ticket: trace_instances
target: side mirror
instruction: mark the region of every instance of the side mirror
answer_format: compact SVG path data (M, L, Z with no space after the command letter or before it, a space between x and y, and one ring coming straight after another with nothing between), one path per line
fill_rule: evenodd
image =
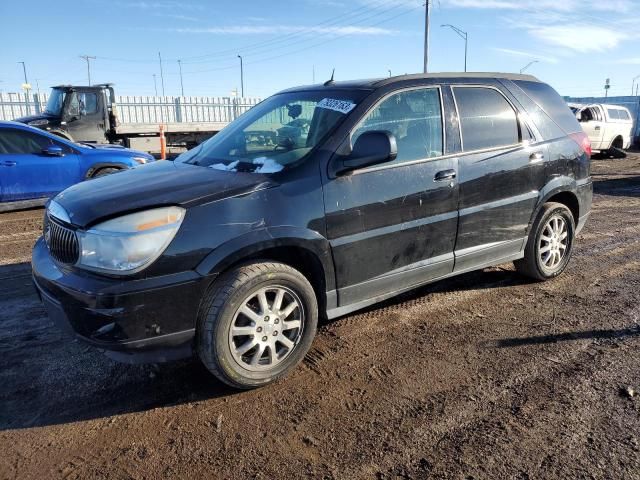
M62 148L60 146L56 145L51 145L41 151L46 155L51 156L61 157L64 156L64 152Z
M350 155L338 161L334 171L338 175L358 169L394 160L397 156L397 145L395 137L390 131L366 131L357 138Z

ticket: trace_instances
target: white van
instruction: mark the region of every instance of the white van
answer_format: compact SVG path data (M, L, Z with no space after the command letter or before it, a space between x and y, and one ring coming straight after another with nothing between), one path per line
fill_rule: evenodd
M632 139L631 137L633 125L633 120L629 110L627 108L615 105L603 104L592 104L588 105L568 104L575 114L583 130L589 137L593 151L607 152L612 155L617 156L621 153L620 150L625 150L630 147Z

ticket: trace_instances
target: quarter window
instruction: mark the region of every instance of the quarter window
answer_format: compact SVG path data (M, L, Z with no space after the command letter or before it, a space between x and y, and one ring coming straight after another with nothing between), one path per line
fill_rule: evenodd
M385 130L391 132L396 138L398 153L397 158L391 163L399 163L435 157L443 155L443 130L439 90L435 88L423 88L396 93L388 97L381 102L368 114L355 131L352 137L352 145L361 134L367 131Z
M460 118L464 151L469 151L497 147L512 145L519 143L519 130L517 117L513 108L505 98L497 90L479 87L454 87L454 92Z

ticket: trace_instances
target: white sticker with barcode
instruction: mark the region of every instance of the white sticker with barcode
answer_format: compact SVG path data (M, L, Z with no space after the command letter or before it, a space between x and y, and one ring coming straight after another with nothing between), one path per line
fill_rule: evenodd
M341 100L328 98L324 98L316 105L321 108L325 108L337 111L344 114L349 113L357 105L347 100Z

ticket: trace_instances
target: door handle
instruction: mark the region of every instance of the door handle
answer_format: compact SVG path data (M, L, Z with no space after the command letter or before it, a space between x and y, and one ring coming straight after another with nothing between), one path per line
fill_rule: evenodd
M6 160L1 163L1 165L6 166L10 166L8 167L14 166L18 163L14 161L10 161Z
M539 162L544 160L544 154L541 152L533 152L529 157L530 162Z
M602 128L600 126L596 126L595 125L594 130L598 131Z
M454 179L456 176L456 171L452 169L448 170L446 170L436 173L434 177L434 181L445 181Z

